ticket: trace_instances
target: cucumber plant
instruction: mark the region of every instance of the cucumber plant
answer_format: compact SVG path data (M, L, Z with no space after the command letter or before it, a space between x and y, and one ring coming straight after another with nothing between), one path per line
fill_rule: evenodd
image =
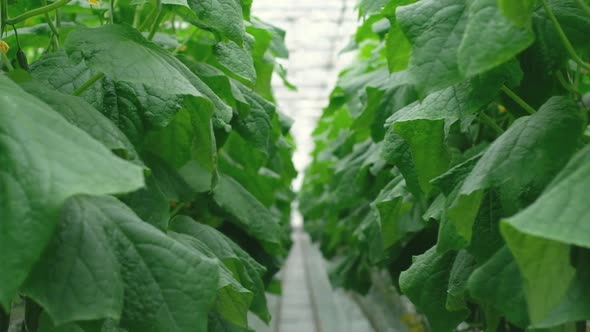
M270 319L265 293L287 252L290 208L294 195L290 183L296 175L291 159L295 144L289 132L292 121L276 109L270 82L273 73L285 74L277 59L289 56L283 40L286 32L251 15L251 0L54 0L1 0L0 13L0 331L179 331L248 331L249 311L267 323Z
M590 314L590 209L586 199L590 180L590 153L588 128L589 56L590 11L586 0L360 0L357 5L363 19L348 49L357 53L356 60L342 72L314 133L313 163L307 168L300 199L306 227L328 258L336 263L332 276L334 284L363 293L370 289L373 270L388 270L396 286L427 318L426 328L433 331L518 331L528 329L555 329L585 331Z

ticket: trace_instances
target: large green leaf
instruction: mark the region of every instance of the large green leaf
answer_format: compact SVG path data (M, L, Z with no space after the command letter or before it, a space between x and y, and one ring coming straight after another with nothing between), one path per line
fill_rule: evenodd
M276 114L274 105L263 98L244 85L238 83L237 86L250 106L248 115L240 116L235 126L236 131L250 144L258 150L267 156L271 155L273 142L277 137L276 133L277 125L273 126L273 118ZM275 133L272 132L274 128Z
M505 246L498 251L486 262L475 270L468 281L467 287L471 296L482 304L487 305L507 317L510 321L518 326L525 327L528 325L528 318L522 280L518 267L508 248Z
M244 30L242 6L240 1L236 0L188 0L189 7L194 11L201 23L209 27L215 31L241 45L244 39L245 32Z
M377 213L379 222L381 226L382 241L384 249L389 247L404 237L409 233L416 232L424 228L423 224L417 222L411 218L406 217L412 206L410 197L405 185L405 181L398 176L385 186L372 203L372 209Z
M193 86L189 78L185 77L187 69L175 58L171 54L145 39L139 32L127 26L121 25L105 25L97 28L79 28L69 34L64 46L68 54L74 59L80 61L84 60L90 67L105 74L110 78L116 81L142 84L175 94L184 95L202 96L202 93Z
M517 24L523 26L530 24L530 21L533 10L537 0L498 0L499 6L501 9L503 14Z
M458 57L459 66L462 73L468 77L484 72L497 66L511 59L532 44L535 38L531 28L522 28L515 25L502 15L498 6L498 0L475 0L468 6L469 18L459 50Z
M29 83L25 83L23 88L45 102L72 124L85 131L91 136L111 150L128 160L132 160L138 163L141 163L134 147L124 134L108 119L82 98L69 95L44 87L39 84Z
M142 102L146 100L157 104L166 104L171 96L190 96L197 97L202 108L210 108L212 104L215 108L215 117L221 121L227 123L231 120L232 111L216 94L183 64L170 53L147 40L137 31L127 26L121 25L105 25L98 28L85 28L77 29L69 34L65 44L65 48L69 56L77 62L83 61L90 67L97 71L102 72L110 79L119 84L124 84L128 90L140 90L130 94ZM162 101L160 95L169 96ZM161 116L158 112L151 116ZM154 111L147 108L148 114ZM170 121L171 115L166 118ZM161 126L168 123L164 121Z
M560 26L571 44L576 51L581 54L587 54L589 48L586 32L590 27L590 15L580 7L580 2L584 2L587 0L547 0L547 5L552 11ZM546 69L558 68L566 64L571 57L553 23L546 12L543 5L533 12L533 28L537 37L537 41L535 48L544 64Z
M449 218L455 225L460 235L467 240L471 239L473 222L479 208L484 190L493 187L501 188L503 206L509 211L516 212L520 206L536 196L567 161L574 152L583 132L585 117L579 106L566 97L553 97L548 101L533 115L519 119L491 145L466 179L456 199L449 211Z
M143 176L141 168L118 158L105 147L78 128L72 125L48 106L34 97L26 93L4 76L0 76L0 97L3 110L0 116L0 162L3 166L0 175L0 191L3 197L0 210L0 241L2 248L0 252L0 260L4 262L4 267L0 272L0 304L6 308L16 294L19 287L49 241L54 230L60 207L68 197L78 193L101 194L128 192L143 186Z
M185 165L192 160L196 161L204 168L211 172L216 168L217 151L216 142L213 131L211 115L210 110L201 107L202 105L194 99L187 99L184 104L184 108L175 115L170 124L166 127L148 134L145 141L146 148L164 160L170 165L178 169Z
M70 94L92 78L96 73L93 69L89 68L85 62L76 63L69 58L63 49L57 52L44 54L30 65L30 72L33 79L38 83L47 85L63 93ZM101 82L97 82L86 90L80 96L91 104L100 111L102 112L104 93Z
M443 173L448 169L450 161L447 149L444 143L445 132L444 128L445 124L442 120L435 121L425 120L417 120L405 122L400 121L393 123L392 129L406 141L409 146L416 171L417 178L421 188L424 193L429 194L432 188L430 181Z
M476 264L476 259L469 253L465 250L461 250L457 254L451 270L449 276L448 291L447 289L448 294L445 307L449 310L454 311L468 309L467 304L467 284L468 280L475 268Z
M533 324L540 322L552 308L562 300L568 290L570 283L574 277L575 272L570 262L570 244L590 249L590 241L586 235L588 231L588 209L583 197L590 172L589 162L590 158L590 148L586 148L577 154L548 187L537 201L516 215L502 222L502 231L522 271L526 286L531 320Z
M141 220L126 206L112 197L97 197L81 195L70 199L62 212L62 221L55 238L27 281L24 292L43 305L55 323L59 324L70 321L109 318L120 319L121 326L130 331L207 331L207 314L213 303L218 282L218 272L216 264L205 255L172 239L157 229Z
M183 243L199 252L204 254L211 258L216 260L218 266L219 276L219 281L217 287L217 294L214 307L214 310L227 320L241 327L247 327L247 313L253 297L253 293L246 289L234 278L231 270L218 260L214 252L198 239L188 235L171 232L168 234L180 242Z
M251 84L256 83L256 72L253 60L248 48L242 47L231 41L218 43L214 48L214 53L221 66L237 76Z
M400 287L403 293L407 295L426 315L433 332L446 332L453 331L459 323L465 319L468 314L467 310L450 311L446 309L447 297L447 290L451 273L456 256L455 252L448 252L444 254L439 254L434 246L423 254L414 258L414 261L411 267L400 275Z
M282 251L281 242L281 231L278 221L264 205L263 205L242 186L234 179L225 175L220 175L219 182L213 192L213 198L218 205L231 216L230 220L249 234L258 240L269 253L279 253Z
M222 261L229 270L233 272L233 276L245 287L253 293L254 297L251 306L251 310L267 323L270 319L270 315L267 308L264 284L262 278L267 269L257 262L247 253L222 233L215 229L207 225L199 223L186 216L178 216L173 219L170 225L171 230L194 237L203 243L214 253L216 257Z
M458 51L467 22L467 11L465 0L423 0L410 5L397 8L396 14L398 22L413 46L409 64L408 70L419 91L424 95L460 82L462 78L457 61Z

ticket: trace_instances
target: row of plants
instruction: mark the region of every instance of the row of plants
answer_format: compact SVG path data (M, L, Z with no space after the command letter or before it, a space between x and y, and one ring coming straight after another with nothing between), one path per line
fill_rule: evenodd
M252 0L1 0L0 11L0 331L78 332L83 331L173 332L200 331L248 331L249 311L268 324L271 318L264 294L280 287L273 278L289 247L288 224L293 193L290 185L296 174L291 158L295 146L289 131L292 121L275 108L270 81L274 72L284 78L286 73L277 60L289 56L284 43L285 32L250 15Z
M587 330L586 322L590 317L590 206L587 201L590 184L590 135L588 128L590 77L590 4L584 0L359 0L358 7L362 21L346 51L356 51L356 60L342 72L314 132L313 162L306 171L299 201L306 228L334 266L330 274L334 284L364 294L372 287L374 271L388 271L395 287L417 307L428 322L420 328L438 332L457 331L518 331L532 329Z

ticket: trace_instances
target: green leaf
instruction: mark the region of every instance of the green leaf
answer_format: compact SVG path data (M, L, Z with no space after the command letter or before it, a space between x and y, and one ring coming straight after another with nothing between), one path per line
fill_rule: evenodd
M449 218L455 225L459 234L466 240L471 240L473 222L479 208L484 190L493 187L501 188L503 206L507 212L518 210L520 206L536 196L567 161L574 152L584 130L585 116L577 105L567 97L552 97L533 115L519 119L491 145L466 179L457 197L448 212Z
M466 300L467 292L467 281L474 270L476 265L476 261L474 257L465 250L462 250L458 252L449 275L448 292L446 305L447 310L453 311L464 310L468 309Z
M136 213L138 217L157 228L163 231L166 231L170 217L170 202L160 189L154 176L152 175L146 177L146 187L122 197L121 200Z
M411 153L420 187L424 193L428 195L431 192L432 186L429 181L443 173L448 169L450 160L444 141L445 134L444 125L444 121L417 120L402 122L403 121L394 122L392 128L408 143Z
M394 113L391 117L387 119L387 124L410 121L421 120L444 120L447 128L456 121L465 119L470 115L476 112L493 100L500 90L502 85L506 83L510 85L517 84L522 79L522 73L516 61L511 61L503 66L481 75L474 77L467 81L430 94L423 100L417 101Z
M69 58L62 48L59 52L44 54L30 65L30 71L31 75L36 82L46 85L66 94L70 94L92 78L96 73L93 69L89 68L85 62L76 63ZM98 110L102 112L104 93L101 82L99 81L82 93L80 97L87 101ZM102 113L109 117L107 113Z
M516 215L502 221L502 232L520 267L525 281L532 324L539 323L553 307L560 302L568 290L570 283L573 279L575 272L570 263L570 244L590 249L590 241L585 235L588 227L585 222L587 214L587 205L582 197L590 170L587 163L590 159L590 148L586 148L574 156L567 166L562 170L539 198L531 205Z
M278 220L273 216L269 210L265 207L242 186L234 179L225 175L220 175L219 182L213 193L213 198L220 207L231 216L230 220L247 233L257 239L268 253L279 253L282 251L280 234L281 232Z
M419 182L415 165L409 144L398 134L390 128L386 133L381 148L381 154L384 160L385 160L389 163L394 164L401 172L404 178L409 191L416 197L422 197L423 193Z
M211 172L216 168L217 150L215 137L213 132L211 111L207 108L203 108L201 103L194 99L188 98L184 104L184 108L175 115L171 123L166 127L148 134L145 140L146 149L147 149L164 160L170 165L177 169L182 167L192 160L196 161L203 167Z
M568 322L587 321L590 317L590 286L587 281L590 276L590 268L587 263L590 256L588 250L584 251L577 249L573 249L573 264L576 265L576 276L572 283L567 293L559 305L552 309L542 322L533 325L539 328L553 327Z
M543 6L539 6L533 14L533 28L537 37L537 41L535 50L547 71L565 66L571 57L563 43L553 23L548 16ZM580 7L578 0L546 0L548 4L572 46L580 54L587 54L589 49L586 32L590 27L590 15Z
M508 248L505 246L497 252L486 262L475 270L469 279L467 287L471 296L480 303L491 307L505 316L514 324L521 327L526 327L528 324L528 317L526 307L526 302L523 290L523 284L518 267Z
M236 131L250 144L266 156L270 156L272 152L273 144L279 133L272 133L278 127L273 125L273 118L276 114L274 105L257 94L247 87L238 83L237 85L249 105L249 113L244 116L240 116L235 126Z
M225 319L220 315L212 312L209 316L209 326L210 324L209 331L212 332L252 332L252 330L250 329L238 326Z
M96 211L96 207L87 206L86 198L78 196L69 200L62 210L59 224L53 238L41 258L32 271L24 286L24 293L42 305L56 326L69 322L110 318L120 320L124 299L124 286L117 257L111 245L107 232L113 225Z
M133 161L141 165L142 163L133 146L122 132L110 121L101 113L83 99L62 93L42 86L43 85L32 83L27 83L21 86L28 92L34 95L46 103L65 118L69 122L86 132L95 139L114 152L125 159Z
M523 26L529 25L530 23L532 13L537 0L498 0L499 5L504 15L518 25Z
M237 0L188 0L189 7L193 10L201 23L220 34L241 45L244 39L245 32L244 31L243 16L241 2Z
M509 60L531 45L534 41L535 37L531 28L526 28L518 27L502 15L498 7L498 0L475 0L469 6L469 18L461 44L459 48L458 57L459 66L461 71L467 78L484 72L497 66Z
M446 309L447 295L447 290L450 276L457 253L449 252L443 254L439 254L434 246L422 255L414 257L413 265L401 274L399 281L402 292L407 295L410 299L427 317L433 332L446 332L453 331L459 323L463 321L468 315L468 310L450 311Z
M357 6L359 10L361 16L366 16L380 12L383 7L390 1L388 0L360 0Z
M411 55L411 51L412 47L402 30L401 30L398 25L396 20L395 23L392 23L389 31L386 37L386 46L388 66L389 72L396 72L407 68L409 64L409 60Z
M5 267L0 271L0 304L7 308L16 294L19 287L49 241L54 229L59 210L67 198L78 193L101 194L128 192L144 186L142 168L117 158L105 147L71 124L45 104L34 97L26 93L4 76L0 76L0 102L3 106L3 111L0 115L0 163L4 166L0 175L0 189L3 199L0 205L0 241L1 245L0 258Z
M185 216L177 216L171 222L170 229L176 232L192 236L203 243L232 271L235 278L250 291L254 293L254 298L250 309L266 322L270 321L270 315L267 308L264 284L262 278L267 269L261 265L230 239L222 233L207 225L196 222L190 218Z
M409 233L417 232L425 226L406 216L412 208L411 199L405 185L405 182L402 177L398 176L385 186L371 204L373 209L379 217L379 222L381 226L381 231L383 246L384 250L388 248L398 241L403 238Z
M216 264L205 255L172 239L157 229L137 218L129 208L112 197L96 197L81 195L69 200L62 214L62 222L51 246L27 282L26 293L44 305L54 322L59 323L81 319L120 318L121 326L131 331L207 331L207 315L215 298L218 277Z
M424 0L410 5L397 8L396 15L398 22L413 46L408 69L411 77L421 94L425 95L431 92L442 89L460 82L462 78L457 61L458 51L467 22L467 9L464 0Z
M188 70L176 59L171 54L145 39L139 32L127 26L121 25L104 25L97 28L80 28L73 31L69 34L64 46L66 51L74 60L85 61L88 66L107 75L107 77L117 81L142 84L175 94L182 95L202 96L203 94L192 84L190 79L185 77Z
M247 327L247 313L251 303L253 295L250 291L244 288L233 276L231 271L217 259L216 255L203 243L194 237L178 233L170 232L170 236L182 243L212 258L217 262L219 274L219 282L217 288L218 293L215 301L214 310L227 320L241 327Z
M232 41L227 41L225 42L221 42L215 45L214 49L214 53L221 66L237 76L251 84L256 83L256 72L250 51L237 44Z
M214 114L219 126L230 122L232 115L232 110L204 83L184 65L171 54L145 39L139 32L127 26L121 25L106 25L96 28L80 28L69 34L65 44L65 48L69 56L78 62L84 61L90 67L105 74L110 79L130 90L127 94L138 99L143 105L147 102L157 106L156 110L146 107L148 119L152 114L157 120L161 117L160 108L169 105L171 97L188 96L196 97L201 108L215 107ZM170 121L173 113L156 123L163 127ZM166 96L163 101L161 95Z

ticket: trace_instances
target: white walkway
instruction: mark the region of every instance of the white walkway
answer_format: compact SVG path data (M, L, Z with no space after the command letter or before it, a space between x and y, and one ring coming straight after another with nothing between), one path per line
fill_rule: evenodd
M300 231L294 231L293 236L294 244L282 273L282 287L283 295L279 298L272 295L269 300L273 314L273 319L270 328L261 323L252 321L252 328L257 332L374 332L368 321L354 301L342 291L333 291L329 282L323 260L319 251L310 242L308 235Z

